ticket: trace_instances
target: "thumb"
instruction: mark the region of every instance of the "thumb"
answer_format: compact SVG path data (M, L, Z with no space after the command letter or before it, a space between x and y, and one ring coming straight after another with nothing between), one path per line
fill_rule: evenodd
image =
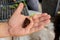
M23 3L20 3L18 7L14 13L15 14L21 14L22 11L24 7Z
M22 4L24 3L20 3L18 7L11 17L10 20L16 17L17 18L18 17L19 18L22 10L23 10L24 5Z

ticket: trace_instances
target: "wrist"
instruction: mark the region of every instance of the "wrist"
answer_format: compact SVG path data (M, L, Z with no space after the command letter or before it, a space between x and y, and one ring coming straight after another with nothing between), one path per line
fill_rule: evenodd
M0 37L9 37L10 35L9 31L7 30L9 30L9 26L7 22L0 22Z

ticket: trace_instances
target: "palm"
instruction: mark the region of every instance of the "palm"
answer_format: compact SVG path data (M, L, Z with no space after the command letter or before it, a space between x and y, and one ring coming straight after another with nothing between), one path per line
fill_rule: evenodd
M12 34L17 36L20 35L24 35L26 32L26 34L30 31L27 29L29 26L29 25L25 28L21 27L24 25L22 25L25 19L26 18L28 17L21 15L16 16L18 15L13 15L13 16L10 20L9 24L11 25L11 31L10 29L11 33L14 33ZM33 23L29 24L32 25L30 27L34 26L31 24ZM30 29L30 28L29 27L29 29Z
M16 35L21 35L22 33L22 35L26 33L26 34L30 31L26 31L29 30L27 28L31 29L30 28L34 25L33 24L32 18L31 20L28 16L21 15L21 12L22 10L24 8L19 6L12 16L9 21L9 25L12 27L10 27L10 31L12 34L18 36ZM25 28L22 27L22 25L24 21L27 17L30 21L30 24ZM20 9L19 10L19 8L20 8ZM31 26L30 27L30 25L31 25ZM22 8L22 9L21 9L21 8Z

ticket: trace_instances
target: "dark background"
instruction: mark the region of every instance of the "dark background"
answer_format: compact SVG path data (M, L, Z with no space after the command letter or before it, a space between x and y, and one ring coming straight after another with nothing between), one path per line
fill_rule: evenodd
M56 15L55 14L56 9L58 0L42 0L42 9L43 13L46 12L52 16Z

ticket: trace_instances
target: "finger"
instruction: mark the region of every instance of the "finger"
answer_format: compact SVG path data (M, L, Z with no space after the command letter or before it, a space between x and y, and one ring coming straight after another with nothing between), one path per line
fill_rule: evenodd
M48 16L48 14L46 13L42 14L37 14L32 17L33 19L34 20L39 18L42 17Z
M38 26L40 14L33 16L34 26Z
M41 17L39 18L40 22L51 18L50 15L46 15L48 16Z
M37 26L39 22L39 18L40 16L39 15L35 15L33 18L34 24L34 26Z
M42 29L43 28L42 23L40 26L39 23L39 19L37 18L45 16L48 14L43 14L41 15L36 15L32 18L35 19L34 22L34 24L35 22L34 27L31 28L31 33L34 32L35 32Z
M50 19L52 17L49 15L46 16Z
M48 19L43 22L45 26L48 25L51 21Z
M49 24L50 22L50 20L48 19L46 20L44 20L39 23L39 25L41 25L45 26Z
M47 23L48 24L50 21L51 20L47 20L43 22L39 22L42 24L38 24L40 25L34 27L30 29L31 33L37 32L43 29Z
M40 17L39 21L40 19L39 23L40 21L40 25L43 24L49 23L50 21L51 16L49 15L45 15L47 16Z
M34 20L34 25L33 25L32 30L34 33L34 29L36 32L38 25L39 27L39 21L37 20L35 22Z
M42 15L49 15L46 13L42 13Z
M37 18L36 20L32 20L34 21L34 25L31 29L31 33L32 32L38 31L38 28L37 28L39 25L39 20Z
M11 18L15 18L16 16L20 16L21 11L23 10L23 5L24 7L23 3L20 3L18 7L11 17Z
M39 18L40 16L41 18L41 14L37 14L32 17L33 19L34 20Z
M40 15L40 17L44 17L49 15L46 13L44 13Z
M42 25L38 26L37 26L30 29L30 33L31 33L37 32L43 29L45 27Z
M34 21L34 27L39 25L39 20L35 20L37 21Z
M22 14L21 13L24 7L23 3L20 3L18 7L14 13L18 14Z
M35 26L36 24L34 26L31 30L33 32L35 32L43 29L50 21L49 18L48 20L44 20L39 23L38 22L38 26Z

